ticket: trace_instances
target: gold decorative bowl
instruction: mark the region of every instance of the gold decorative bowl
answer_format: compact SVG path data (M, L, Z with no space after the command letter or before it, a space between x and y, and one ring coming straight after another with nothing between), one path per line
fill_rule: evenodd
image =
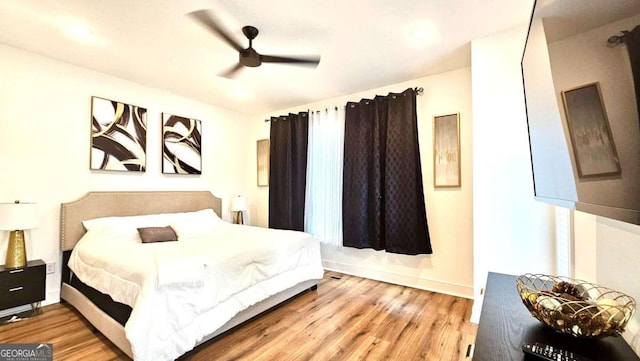
M524 304L534 318L557 331L577 337L588 338L593 338L618 335L623 332L627 323L635 311L636 304L633 298L623 293L589 282L562 277L539 274L532 274L528 273L517 277L516 282L518 292Z

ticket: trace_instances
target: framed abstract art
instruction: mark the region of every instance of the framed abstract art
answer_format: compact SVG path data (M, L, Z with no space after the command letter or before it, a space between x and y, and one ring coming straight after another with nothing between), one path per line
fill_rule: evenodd
M125 171L134 172L144 172L146 167L146 141L147 125L146 120L147 110L141 107L98 97L92 97L91 111L92 115L91 122L91 136L90 169L95 170Z
M200 120L162 113L162 172L165 174L184 174L199 175L202 171L202 125Z

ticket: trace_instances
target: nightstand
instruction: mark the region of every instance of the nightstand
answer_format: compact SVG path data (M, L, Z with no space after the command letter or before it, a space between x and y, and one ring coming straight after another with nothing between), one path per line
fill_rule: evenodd
M0 310L2 310L22 305L31 304L33 312L37 311L39 306L39 302L45 299L45 284L46 276L45 263L41 260L28 261L26 266L21 268L6 268L0 265Z

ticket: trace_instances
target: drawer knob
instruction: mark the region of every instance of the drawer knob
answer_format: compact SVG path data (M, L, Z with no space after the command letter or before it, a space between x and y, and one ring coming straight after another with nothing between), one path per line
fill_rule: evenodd
M16 287L9 289L9 292L11 292L23 290L23 288L21 285L20 287Z
M17 270L13 270L9 271L10 274L19 273L24 271L24 269L15 269Z

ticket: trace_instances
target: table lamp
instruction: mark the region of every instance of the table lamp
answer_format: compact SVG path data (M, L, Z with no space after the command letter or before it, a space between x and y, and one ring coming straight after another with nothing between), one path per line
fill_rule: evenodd
M231 206L231 210L236 213L235 217L234 218L234 224L244 224L243 221L243 211L247 211L247 203L245 198L239 195L239 196L232 198Z
M0 230L6 230L10 231L7 251L6 256L5 268L20 268L26 266L27 263L24 234L24 229L29 229L36 228L38 224L37 208L35 203L22 203L16 201L13 203L0 203Z

